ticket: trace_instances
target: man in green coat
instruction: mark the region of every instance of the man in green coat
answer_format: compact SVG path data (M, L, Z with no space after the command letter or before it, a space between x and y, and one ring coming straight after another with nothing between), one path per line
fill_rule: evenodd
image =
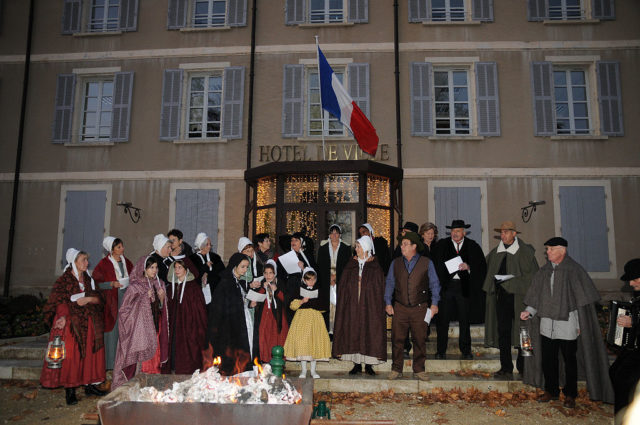
M522 373L524 364L519 342L519 313L524 307L523 299L531 283L532 278L539 268L535 255L535 249L517 236L518 232L513 222L505 221L495 231L500 233L500 243L486 256L487 272L483 287L486 294L485 327L485 346L500 348L500 355L501 369L493 376L502 379L513 379L513 366L511 354L511 346L518 346L518 357L516 363L518 371Z

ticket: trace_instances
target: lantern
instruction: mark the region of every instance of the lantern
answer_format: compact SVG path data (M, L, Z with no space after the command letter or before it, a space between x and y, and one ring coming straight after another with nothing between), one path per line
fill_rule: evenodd
M522 356L532 356L533 349L532 345L532 341L527 328L521 325L520 330L520 344L522 351Z
M46 354L46 359L48 368L55 369L61 368L62 362L65 358L66 353L65 350L65 344L60 335L56 335L53 340L49 342Z

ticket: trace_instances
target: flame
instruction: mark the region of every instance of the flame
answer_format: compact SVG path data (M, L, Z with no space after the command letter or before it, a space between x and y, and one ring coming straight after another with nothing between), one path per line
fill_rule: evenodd
M213 363L214 366L219 366L221 363L221 358L222 357L218 356L214 358Z
M216 365L216 359L220 359L220 357L215 358L214 360L213 355L214 351L212 346L210 342L207 348L202 351L203 364L202 371L203 372L207 370L209 368L213 366L217 366L221 363L219 361Z
M254 365L257 366L258 370L258 374L261 375L263 374L263 368L259 362L257 357L255 358L254 359Z
M283 380L287 378L286 377L284 373L283 372L282 377Z
M235 359L235 364L231 375L239 374L245 371L247 365L250 361L250 354L243 350L236 349L230 357ZM231 350L226 350L229 351Z

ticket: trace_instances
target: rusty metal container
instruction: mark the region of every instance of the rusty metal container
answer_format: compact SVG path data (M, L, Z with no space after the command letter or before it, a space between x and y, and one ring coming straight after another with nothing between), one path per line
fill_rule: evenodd
M102 425L175 425L179 424L200 425L210 424L221 425L278 425L309 424L313 408L313 381L295 378L290 380L303 397L301 403L292 405L258 404L223 404L198 402L188 403L159 403L130 401L129 390L137 384L141 387L152 386L159 390L170 388L174 383L189 379L191 375L162 375L138 374L130 381L98 401L98 409Z

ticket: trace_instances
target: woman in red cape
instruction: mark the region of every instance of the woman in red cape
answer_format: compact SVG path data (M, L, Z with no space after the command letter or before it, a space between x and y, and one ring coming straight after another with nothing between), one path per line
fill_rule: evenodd
M49 369L45 360L40 379L43 387L54 388L64 385L67 405L77 404L75 388L85 384L85 394L102 396L106 393L99 390L94 384L103 382L106 376L103 337L103 319L104 297L87 271L88 265L88 254L70 247L66 254L68 264L64 272L56 281L43 311L45 322L49 327L53 323L50 339L57 335L62 335L66 351L66 357L62 362L62 367L58 369Z
M119 308L122 303L131 271L133 267L132 263L124 256L124 245L121 239L108 236L103 241L103 246L108 255L101 259L93 271L93 278L103 292L105 297L104 320L104 329L105 361L107 369L113 369L118 341L118 325L117 321Z
M157 277L158 265L158 260L152 256L140 257L130 275L130 283L119 311L118 323L119 327L119 341L115 361L112 389L116 388L129 380L138 372L157 374L161 372L161 366L168 361L168 340L169 341L167 300L163 282Z

